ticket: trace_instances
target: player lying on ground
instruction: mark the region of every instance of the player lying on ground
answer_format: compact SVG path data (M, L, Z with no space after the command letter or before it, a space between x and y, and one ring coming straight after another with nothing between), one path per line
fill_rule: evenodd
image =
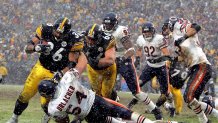
M85 119L87 122L96 123L102 122L113 123L125 123L122 121L120 121L114 118L115 117L121 118L123 119L132 121L138 123L153 123L164 122L162 121L151 121L150 119L146 118L143 116L126 108L126 107L121 104L106 98L101 97L97 95L91 90L89 90L81 85L78 79L79 78L79 74L77 70L75 69L71 69L65 74L59 83L60 84L56 84L50 80L44 80L39 84L38 89L40 95L46 98L50 98L50 101L48 105L48 112L46 112L54 118L56 122L61 123L69 123L69 119L68 114L72 114L81 119ZM172 123L178 123L176 122L172 121L174 122Z

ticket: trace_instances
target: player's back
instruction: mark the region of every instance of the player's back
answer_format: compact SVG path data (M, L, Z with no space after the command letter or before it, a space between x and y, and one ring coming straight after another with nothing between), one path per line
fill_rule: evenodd
M65 112L76 115L82 116L86 116L89 112L93 103L95 98L95 94L93 91L89 90L80 84L77 77L74 76L75 72L71 71L68 71L61 80L57 87L56 93L54 99L51 100L49 104L48 112L54 115L61 115L60 111L61 112Z

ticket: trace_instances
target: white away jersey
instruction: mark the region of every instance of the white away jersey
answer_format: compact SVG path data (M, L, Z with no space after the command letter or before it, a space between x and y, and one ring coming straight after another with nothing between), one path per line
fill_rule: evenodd
M95 96L95 92L89 90L81 85L76 74L79 74L72 70L67 72L66 72L57 87L57 88L54 99L50 100L48 107L48 112L51 116L56 117L62 117L68 115L66 114L71 114L76 115L80 117L84 117L89 113L92 106L94 102Z
M162 35L158 34L155 34L153 39L150 41L145 40L143 36L144 35L140 35L137 40L136 42L138 47L144 48L143 49L143 50L146 56L147 64L152 67L160 67L164 65L165 65L165 61L164 61L157 63L150 63L148 60L156 59L162 56L162 52L161 49L167 47L167 42Z
M116 57L122 57L124 54L126 50L121 42L121 40L122 38L130 35L128 31L128 28L127 27L118 25L118 26L115 31L110 32L112 33L108 32L108 33L112 34L115 38L116 42L116 50L117 48L116 53ZM103 26L102 24L102 28L103 30Z
M190 37L184 41L184 42L180 44L181 49L181 58L182 56L184 60L188 67L191 67L197 64L204 63L210 64L208 60L207 59L205 54L200 46L199 39L198 41L198 36L196 33L194 36ZM174 41L181 37L185 35L187 27L191 25L191 24L188 20L181 18L175 23L174 27L173 36Z

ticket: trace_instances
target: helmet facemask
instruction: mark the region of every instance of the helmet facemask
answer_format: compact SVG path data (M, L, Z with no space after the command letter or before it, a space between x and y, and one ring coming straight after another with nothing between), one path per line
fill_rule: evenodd
M43 97L48 98L53 98L55 94L56 90L56 85L58 85L53 82L54 81L48 80L41 80L43 81L39 84L38 89L39 94Z
M104 27L105 32L111 32L116 29L117 25L118 24L114 23L116 24L108 22L109 21L111 20L105 20L103 24L103 29Z
M155 34L155 29L152 23L147 23L145 24L144 24L142 28L142 32L144 39L148 41L152 41L153 38Z
M71 23L69 19L65 17L64 18L60 18L57 20L55 22L53 26L54 30L53 29L53 33L57 41L62 40L65 35L66 34L70 31L71 27Z
M102 21L103 27L105 32L109 32L109 33L113 31L117 28L118 24L118 19L117 14L116 14L112 12L107 14L106 15L103 19L103 23Z
M91 26L90 25L86 31L85 37L87 45L87 46L91 48L91 47L95 47L95 46L99 41L101 38L100 37L102 33L102 31L100 27L98 26L100 25L94 24Z
M170 25L165 23L162 27L162 35L164 36L168 36L171 32L171 31L169 26Z

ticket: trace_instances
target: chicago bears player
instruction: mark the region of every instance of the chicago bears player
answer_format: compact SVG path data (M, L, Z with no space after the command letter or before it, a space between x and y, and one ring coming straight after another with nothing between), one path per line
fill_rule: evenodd
M169 91L168 87L169 81L168 65L166 60L169 56L169 52L167 48L167 43L165 39L164 39L162 35L156 33L153 24L149 22L146 23L142 25L142 35L139 36L137 40L138 51L142 52L143 51L144 51L146 58L147 64L143 70L140 76L140 80L143 82L139 85L142 86L154 77L156 76L160 85L160 89L161 95L155 104L159 107L165 103L167 99L171 103L172 107L173 108L174 108L173 105L172 95Z
M168 18L170 19L165 20L164 24L162 28L163 32L166 33L172 32L172 37L175 42L174 43L179 49L180 56L181 56L184 62L185 62L189 69L189 74L190 72L189 78L187 82L187 86L185 90L184 97L185 102L186 102L191 109L195 112L199 119L200 123L205 123L209 122L208 118L206 117L205 113L212 114L216 117L218 118L218 111L213 108L209 105L203 102L199 101L200 96L204 89L205 85L211 77L211 65L207 59L207 58L201 47L199 42L197 33L201 30L201 27L196 23L191 23L189 20L181 18L173 17Z
M157 108L147 95L147 94L141 91L139 86L139 82L138 82L136 70L134 65L132 57L135 53L135 50L132 43L130 39L130 35L128 31L128 28L124 26L118 25L118 18L116 13L110 12L111 13L107 13L103 19L102 26L102 27L105 32L109 33L115 37L116 45L116 57L117 73L121 75L125 80L127 84L128 87L134 96L147 105L150 111L152 111L154 114L156 119L162 119L162 115L161 111Z
M36 30L36 35L27 43L26 50L27 53L31 53L35 52L40 53L39 59L31 71L25 83L24 88L17 100L15 106L13 114L9 121L7 123L18 123L18 118L25 109L27 108L29 100L37 93L37 88L40 81L46 78L53 78L53 81L58 81L65 72L71 68L75 67L80 73L85 69L86 65L82 61L86 61L86 58L82 51L83 46L83 42L82 37L75 32L71 30L71 24L69 19L65 17L60 17L62 18L57 19L54 24L43 24L39 26ZM47 109L46 104L49 102L45 98L41 98L41 104L46 113ZM44 120L48 120L45 115L45 119L41 122L48 122ZM76 58L79 61L75 61Z
M50 98L50 101L48 105L48 113L54 118L57 123L69 123L69 118L67 114L71 114L76 116L77 118L84 119L89 123L125 123L124 121L120 121L112 117L118 117L123 119L132 121L138 123L167 123L163 121L152 121L139 114L128 109L126 107L119 103L106 98L104 98L95 94L92 90L88 90L88 89L81 85L80 81L78 80L79 76L79 72L75 69L73 68L66 72L58 84L54 83L50 80L44 80L39 84L38 89L40 95L47 98ZM178 123L175 121L170 121L170 122L174 123Z
M116 75L115 53L115 41L113 36L102 31L99 25L95 24L93 24L87 28L85 35L84 50L84 52L87 58L88 62L87 69L89 81L91 85L91 88L100 96L111 98L111 94L114 86L115 85Z

